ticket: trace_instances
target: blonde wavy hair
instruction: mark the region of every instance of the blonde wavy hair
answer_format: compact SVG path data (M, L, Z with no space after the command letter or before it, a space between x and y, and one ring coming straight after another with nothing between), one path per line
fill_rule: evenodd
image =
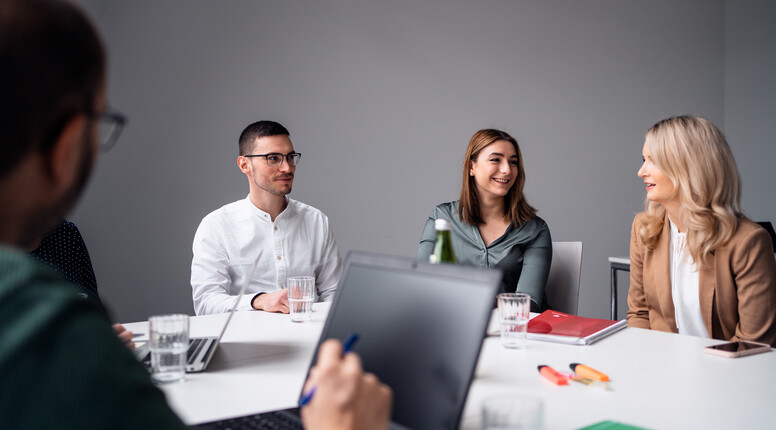
M646 132L645 144L654 163L670 180L674 186L673 196L677 196L682 207L681 220L687 235L687 246L694 261L700 266L707 264L711 253L729 241L736 232L741 214L741 181L732 152L723 133L711 121L695 116L678 116L659 121ZM666 210L661 204L647 200L637 232L648 249L653 250L661 233L666 215Z

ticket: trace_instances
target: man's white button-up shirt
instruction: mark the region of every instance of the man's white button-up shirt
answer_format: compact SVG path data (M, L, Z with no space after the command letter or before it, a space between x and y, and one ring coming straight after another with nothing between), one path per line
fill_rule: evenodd
M333 299L341 268L341 260L326 216L317 209L289 198L287 207L273 222L269 214L258 208L248 198L226 205L207 215L202 221L194 237L191 279L194 307L197 315L229 312L254 262L258 263L237 310L252 310L251 301L258 292L272 292L286 287L286 279L291 276L315 276L318 299L323 302Z

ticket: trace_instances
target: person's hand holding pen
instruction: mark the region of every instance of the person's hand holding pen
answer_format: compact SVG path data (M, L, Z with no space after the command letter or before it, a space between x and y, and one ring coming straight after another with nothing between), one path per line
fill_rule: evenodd
M380 382L374 374L363 372L360 360L355 353L350 352L343 354L342 344L337 340L329 339L321 345L316 366L311 371L310 377L306 383L304 392L308 393L314 388L314 395L302 409L301 413L305 428L309 430L384 429L388 427L392 401L392 390Z

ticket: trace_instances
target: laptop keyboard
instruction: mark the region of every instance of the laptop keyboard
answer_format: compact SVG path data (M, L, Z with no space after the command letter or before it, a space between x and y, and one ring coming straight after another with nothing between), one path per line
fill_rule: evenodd
M190 364L194 363L197 356L200 351L207 343L210 338L195 338L190 340L190 343L187 352L187 363ZM150 371L151 369L151 353L149 352L142 358L141 363ZM211 341L210 346L211 350L216 343Z
M193 364L199 352L203 347L208 338L195 338L190 341L190 344L187 353L187 364Z
M200 429L237 430L302 430L303 426L300 417L293 413L286 411L276 411L240 417L207 423L201 424L195 427Z

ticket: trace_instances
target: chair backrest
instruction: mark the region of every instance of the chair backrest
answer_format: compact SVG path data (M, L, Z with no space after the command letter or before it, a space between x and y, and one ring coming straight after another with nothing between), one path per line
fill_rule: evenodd
M771 222L765 221L761 222L757 222L757 225L758 224L764 228L769 234L772 240L773 252L776 253L776 231L774 231L774 228Z
M553 255L548 280L545 288L549 308L564 313L576 315L578 311L578 302L583 246L582 242L553 242Z

